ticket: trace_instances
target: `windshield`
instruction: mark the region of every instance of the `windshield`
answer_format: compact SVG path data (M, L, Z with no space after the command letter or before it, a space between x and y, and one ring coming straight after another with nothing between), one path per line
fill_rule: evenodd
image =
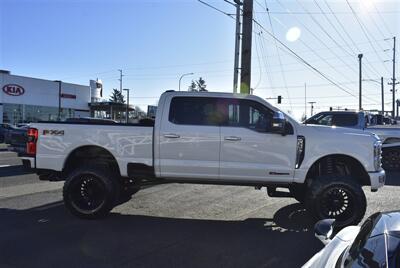
M347 127L356 126L358 122L358 115L356 114L320 114L310 118L303 123L308 124L313 124L331 126L336 126Z

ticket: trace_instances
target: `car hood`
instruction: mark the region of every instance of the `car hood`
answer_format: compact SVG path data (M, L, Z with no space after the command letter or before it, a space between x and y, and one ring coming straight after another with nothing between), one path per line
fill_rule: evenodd
M302 266L302 268L318 268L322 267L329 268L334 268L338 259L344 250L353 243L353 242L360 230L360 226L350 226L341 230L325 247L311 258L307 263Z
M377 136L372 133L357 129L331 126L315 125L311 124L303 124L302 126L301 124L300 132L305 132L307 133L312 132L319 133L323 135L325 134L338 135L359 136L357 137L375 137Z

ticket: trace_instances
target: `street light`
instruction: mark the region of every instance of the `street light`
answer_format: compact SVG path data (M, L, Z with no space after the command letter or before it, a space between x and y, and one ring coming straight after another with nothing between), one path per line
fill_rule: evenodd
M126 114L126 124L128 124L129 116L129 97L130 89L124 89L122 90L127 91L127 99Z
M58 121L61 121L61 93L62 95L61 91L61 87L62 81L58 80L53 81L57 83L58 83L59 88L58 99Z
M179 92L181 88L181 81L184 76L192 75L195 73L186 73L182 75L181 76L179 80Z

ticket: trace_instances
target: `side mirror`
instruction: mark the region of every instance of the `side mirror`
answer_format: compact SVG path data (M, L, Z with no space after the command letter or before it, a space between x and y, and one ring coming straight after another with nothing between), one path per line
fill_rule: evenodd
M325 245L329 243L331 241L331 237L333 233L335 219L325 219L317 222L314 227L315 236Z
M285 135L286 124L286 120L283 113L279 111L275 111L277 112L274 112L272 123L272 129L271 129L273 133L282 134L280 135Z

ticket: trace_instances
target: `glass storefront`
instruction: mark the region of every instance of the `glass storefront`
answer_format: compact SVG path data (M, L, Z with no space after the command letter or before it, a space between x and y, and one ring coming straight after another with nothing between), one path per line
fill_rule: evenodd
M4 103L3 106L3 123L15 124L35 122L42 121L57 121L58 117L58 108L56 107L39 106L33 105L12 104L8 104ZM74 109L63 108L65 109L61 109L61 120L64 120L68 118L74 117Z

